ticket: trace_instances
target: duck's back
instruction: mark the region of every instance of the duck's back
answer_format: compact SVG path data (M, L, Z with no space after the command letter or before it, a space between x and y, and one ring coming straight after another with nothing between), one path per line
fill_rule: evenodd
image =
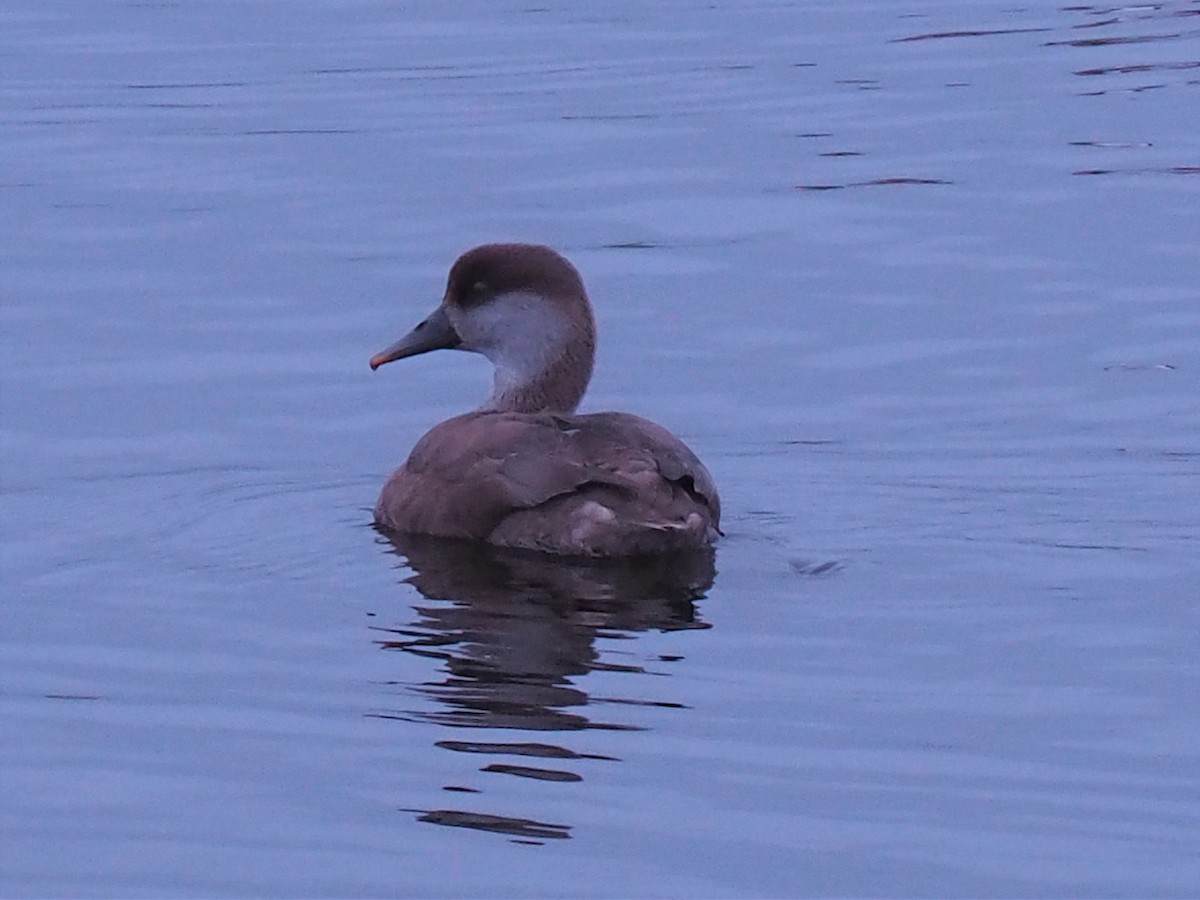
M474 412L441 422L420 440L406 462L385 484L374 513L376 522L394 531L477 540L499 545L572 555L621 556L664 553L707 547L719 530L720 503L710 474L688 447L659 425L631 414L610 412L586 415L531 414L508 412Z

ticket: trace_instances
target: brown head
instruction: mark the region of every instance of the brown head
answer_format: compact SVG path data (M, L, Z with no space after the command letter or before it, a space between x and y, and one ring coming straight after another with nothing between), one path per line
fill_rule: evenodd
M441 306L405 336L370 360L371 367L438 349L459 349L484 354L495 366L494 390L484 408L525 412L572 412L581 400L591 376L595 347L594 320L582 281L574 265L549 247L529 244L483 244L464 253L452 264Z

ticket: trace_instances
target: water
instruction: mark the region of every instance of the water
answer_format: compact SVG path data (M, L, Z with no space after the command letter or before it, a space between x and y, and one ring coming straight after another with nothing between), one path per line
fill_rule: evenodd
M0 894L36 896L442 895L446 896L1195 895L1200 881L1200 540L1200 135L1200 3L1015 7L983 2L531 5L254 2L85 4L26 0L0 10L0 245L3 251L2 517ZM433 354L370 374L365 360L437 303L446 266L467 245L496 238L549 241L580 265L597 307L602 349L587 407L635 410L665 424L695 447L721 485L727 534L714 564L656 573L576 569L391 545L368 526L377 487L427 427L484 396L486 366L462 354Z

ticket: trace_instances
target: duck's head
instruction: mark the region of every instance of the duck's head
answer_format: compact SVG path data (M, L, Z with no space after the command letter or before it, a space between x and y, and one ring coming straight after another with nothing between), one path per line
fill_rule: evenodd
M372 370L388 362L440 349L460 349L485 355L495 366L494 391L484 408L525 412L570 412L575 410L590 380L595 350L595 331L592 313L580 275L570 262L549 247L529 244L484 244L463 253L451 267L444 296L436 310L405 336L370 359Z

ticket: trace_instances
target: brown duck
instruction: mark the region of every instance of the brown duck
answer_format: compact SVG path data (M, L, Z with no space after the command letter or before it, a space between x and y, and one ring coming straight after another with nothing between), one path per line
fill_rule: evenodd
M457 349L484 354L495 368L493 393L480 409L448 419L431 429L384 485L373 515L378 526L400 533L431 535L572 556L619 557L663 554L708 548L719 534L720 501L710 473L686 445L659 424L622 412L575 414L592 374L595 345L594 318L580 275L571 263L549 247L525 244L487 244L465 252L452 266L442 304L411 332L369 360L372 367L439 349Z

